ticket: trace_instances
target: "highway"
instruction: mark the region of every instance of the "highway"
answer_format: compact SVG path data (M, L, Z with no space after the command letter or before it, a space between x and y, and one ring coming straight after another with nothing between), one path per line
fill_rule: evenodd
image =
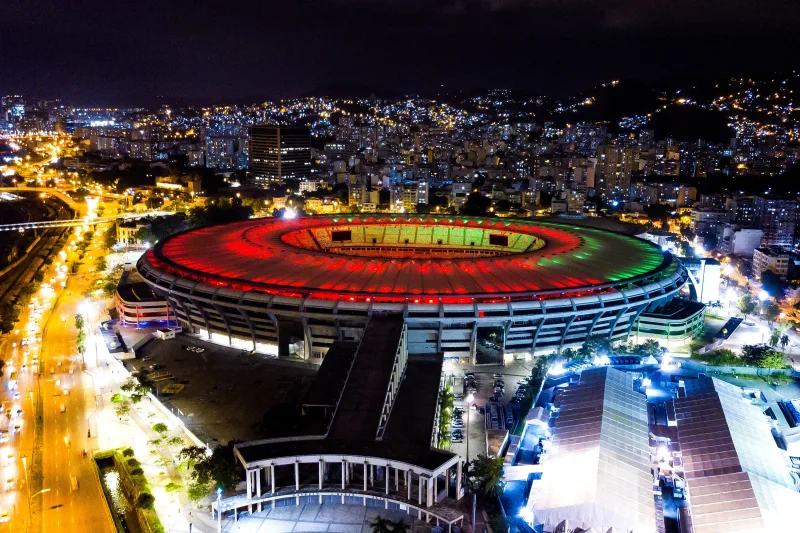
M55 531L113 533L115 529L89 454L85 458L82 450L92 451L95 447L96 428L91 439L87 435L88 419L95 411L94 389L90 375L83 371L81 357L77 355L75 317L91 277L85 264L74 276L56 272L54 264L47 273L46 280L56 279L49 288L37 294L39 309L35 306L24 314L18 329L2 340L0 351L6 363L2 401L7 411L14 413L21 408L22 415L8 420L10 441L2 445L5 490L0 497L0 513L8 513L9 522L0 524L0 531L41 532ZM9 389L13 371L18 379L17 391ZM90 352L87 364L97 365ZM35 355L39 355L40 365L33 365ZM37 332L41 332L41 343L36 341ZM13 431L18 423L20 431Z

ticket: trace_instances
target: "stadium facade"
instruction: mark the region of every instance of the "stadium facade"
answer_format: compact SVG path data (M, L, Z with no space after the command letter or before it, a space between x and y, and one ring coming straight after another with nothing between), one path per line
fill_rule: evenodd
M670 304L669 327L675 329L675 316L694 325L703 307L696 305L683 315L674 311L683 301L676 298L689 280L685 269L672 255L643 240L593 228L530 220L404 215L336 215L291 219L263 218L187 231L166 239L142 256L136 267L146 282L169 302L184 327L207 336L212 341L259 352L321 360L334 341L359 341L370 316L403 315L406 326L409 354L442 353L444 357L473 361L482 349L502 354L547 353L581 345L589 335L624 341L645 313L652 335L658 337L658 313Z

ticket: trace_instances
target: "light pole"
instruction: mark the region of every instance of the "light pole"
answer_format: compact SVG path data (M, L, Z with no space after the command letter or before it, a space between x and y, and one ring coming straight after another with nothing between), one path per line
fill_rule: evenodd
M45 488L32 495L28 497L28 501L29 519L27 523L25 529L27 533L28 527L32 520L32 499L38 495L48 492L52 489L48 488ZM29 483L27 487L30 487ZM27 475L27 469L26 472Z
M474 395L470 392L466 398L467 402L467 422L466 429L467 427L466 436L466 460L469 464L469 445L470 423L470 417L471 405L474 400Z

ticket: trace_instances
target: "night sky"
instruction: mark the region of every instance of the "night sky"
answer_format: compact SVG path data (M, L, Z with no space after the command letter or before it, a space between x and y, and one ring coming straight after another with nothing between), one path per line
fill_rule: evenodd
M800 2L793 0L477 0L430 0L224 1L0 0L0 94L21 93L30 99L59 97L78 105L151 105L159 95L175 103L250 102L270 98L317 93L336 87L370 87L379 93L433 92L443 84L446 89L513 88L559 97L613 78L643 80L724 76L798 67L800 47Z

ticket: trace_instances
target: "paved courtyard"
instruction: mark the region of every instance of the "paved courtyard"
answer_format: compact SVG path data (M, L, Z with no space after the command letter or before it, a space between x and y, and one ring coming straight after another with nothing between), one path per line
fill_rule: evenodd
M320 504L302 504L279 507L272 509L265 508L262 512L257 512L252 515L240 518L238 522L228 521L223 531L227 533L301 533L324 532L347 533L371 533L372 529L369 525L377 515L393 521L402 520L411 525L413 521L412 533L428 533L431 529L431 525L419 520L414 520L403 511L392 511L377 507L367 507L359 505Z

